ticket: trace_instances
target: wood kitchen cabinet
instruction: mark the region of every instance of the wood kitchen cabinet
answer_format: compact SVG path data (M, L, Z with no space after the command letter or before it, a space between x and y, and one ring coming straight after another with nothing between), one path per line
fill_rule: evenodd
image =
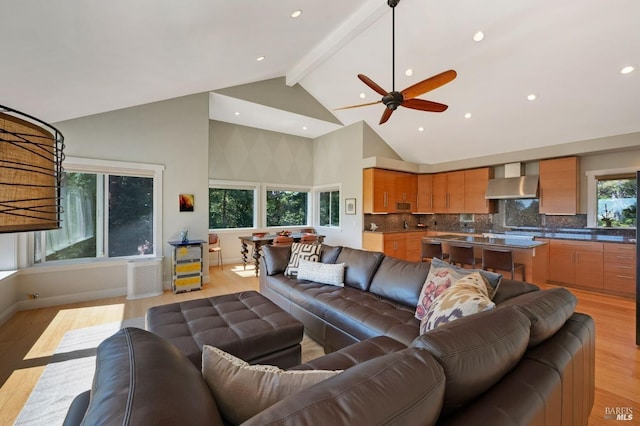
M634 244L604 243L604 290L621 295L635 297L636 291L636 248Z
M571 215L576 215L578 210L579 178L579 161L578 157L566 157L548 160L541 160L539 164L539 184L540 188L539 195L540 199L539 212L544 214Z
M409 261L421 261L421 246L422 238L428 234L424 231L406 231L404 232L383 233L375 232L363 232L363 249L373 251L378 251L382 252L386 255Z
M433 196L433 174L421 174L417 176L417 202L416 213L434 213Z
M433 205L435 213L460 213L464 212L464 197L465 175L464 171L453 171L455 172L438 173L433 175Z
M549 239L549 281L562 283L601 290L603 289L603 273L604 269L603 260L603 243L593 242Z
M494 169L488 167L484 168L464 170L464 213L472 213L485 214L497 212L497 200L489 200L485 199L488 182L494 177Z
M401 211L411 212L416 208L417 188L417 178L415 174L375 168L363 169L363 213L394 213L398 212L398 203L409 203L408 208L399 210Z

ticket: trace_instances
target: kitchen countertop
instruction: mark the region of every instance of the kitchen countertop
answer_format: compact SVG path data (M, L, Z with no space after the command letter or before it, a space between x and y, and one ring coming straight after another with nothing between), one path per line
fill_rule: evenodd
M427 240L455 243L465 243L475 245L491 246L500 247L526 249L535 248L547 244L546 242L519 238L510 238L505 233L505 238L493 238L473 236L452 235L446 234L437 236L423 237Z

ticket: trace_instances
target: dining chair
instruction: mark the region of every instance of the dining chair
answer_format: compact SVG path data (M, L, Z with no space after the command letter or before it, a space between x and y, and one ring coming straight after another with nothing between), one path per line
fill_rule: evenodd
M449 263L454 264L460 264L461 268L465 265L469 265L473 268L477 267L476 266L476 260L474 254L473 246L469 245L461 245L449 244Z
M512 250L500 250L483 248L482 255L482 270L490 270L511 271L511 279L515 279L515 269L521 269L522 273L522 281L525 281L525 265L520 263L514 263Z
M448 253L443 253L442 243L437 241L426 241L422 240L422 254L421 259L423 262L429 260L429 261L434 258L438 258L443 260L449 257Z
M209 247L209 253L217 253L218 266L223 270L222 255L222 250L220 244L219 237L217 233L209 233L209 239L208 237Z

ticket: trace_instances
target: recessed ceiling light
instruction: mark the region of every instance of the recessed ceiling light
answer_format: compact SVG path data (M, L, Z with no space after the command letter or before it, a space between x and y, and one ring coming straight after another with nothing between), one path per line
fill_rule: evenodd
M534 94L529 94L527 97L528 100L531 101L535 100L537 96Z
M420 126L419 128L418 126L418 131L421 132L425 131L424 130L424 127Z
M366 94L362 92L362 93L359 94L359 96L361 99L365 99L366 98Z
M302 126L302 130L306 131L307 130L307 126Z
M464 117L468 119L469 118L471 118L472 114L470 113L465 113Z
M482 31L477 31L473 36L473 40L477 42L479 42L483 40L485 35L484 34Z
M235 112L234 113L235 116L239 116L240 114L241 113L237 111Z
M290 14L291 18L297 18L302 15L302 10L295 10L291 15Z
M409 68L405 71L405 75L408 76L412 76L413 74L413 70L410 68Z
M265 56L260 56L256 58L256 61L260 62L264 60L265 60Z
M624 66L620 71L621 74L628 74L634 71L636 69L632 66Z

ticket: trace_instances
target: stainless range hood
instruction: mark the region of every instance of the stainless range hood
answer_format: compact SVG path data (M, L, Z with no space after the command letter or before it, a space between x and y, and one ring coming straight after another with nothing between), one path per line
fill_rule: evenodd
M534 175L524 176L522 172L522 163L510 163L505 165L505 178L498 178L489 180L485 197L487 199L513 199L538 198L538 175Z

